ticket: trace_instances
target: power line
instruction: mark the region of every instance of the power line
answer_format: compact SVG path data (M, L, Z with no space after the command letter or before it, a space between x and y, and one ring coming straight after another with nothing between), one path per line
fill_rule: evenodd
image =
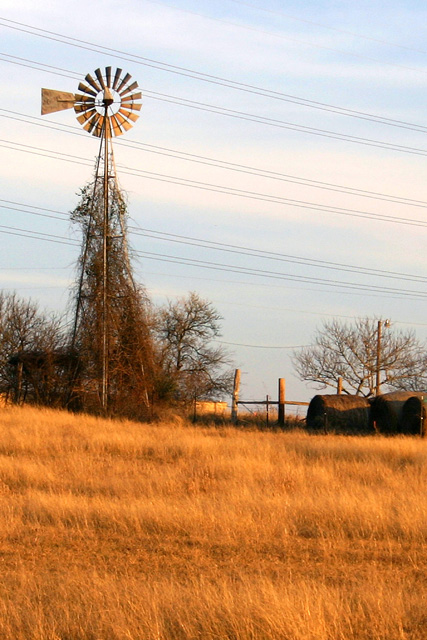
M213 303L244 307L279 312L282 314L284 312L331 318L331 317L348 320L363 319L367 316L356 315L358 316L339 314L331 312L310 311L306 309L299 309L294 306L290 307L275 307L264 305L253 304L253 302L237 302L233 297L233 301L226 300L210 299ZM178 274L174 273L172 277L181 279L202 280L208 282L224 283L236 285L248 285L246 281L227 280L197 276L191 276ZM413 326L427 327L427 323L421 323L410 321L392 319L392 323ZM171 273L146 272L147 274L171 278ZM257 283L257 287L266 287L273 288L277 285L262 283ZM305 287L299 290L312 290ZM352 295L363 295L352 292ZM170 296L178 298L180 296Z
M270 345L265 345L245 344L239 343L229 342L218 340L216 340L217 343L227 345L243 347L262 349L279 349L283 350L292 349L302 348L312 346L310 345L296 345L292 346Z
M34 239L46 241L58 244L63 244L73 246L79 246L79 243L75 242L64 237L52 234L47 234L30 230L13 227L6 225L0 225L0 233L8 235L12 235Z
M351 209L287 198L220 185L152 172L117 164L121 169L122 173L176 185L196 188L200 190L246 198L252 200L282 205L288 205L299 208L322 212L383 222L422 227L427 226L427 222L419 220ZM91 166L86 159L68 154L44 149L30 145L8 141L0 140L0 147L4 147L9 149L73 163Z
M427 149L406 146L347 134L342 134L338 132L306 126L244 112L225 108L220 106L203 103L171 95L145 90L145 94L153 99L185 107L225 116L244 121L251 122L281 129L296 131L335 140L339 140L371 147L423 156L427 155ZM423 133L427 133L427 128L423 128L416 126L393 125Z
M362 319L366 316L359 316L338 314L330 312L310 311L306 309L299 309L295 307L275 307L263 305L257 305L249 302L239 303L234 300L231 302L227 300L212 300L212 302L229 305L280 312L294 313L322 317L331 317L351 320L358 319ZM205 277L184 275L174 273L172 277L176 278L196 280L201 280L209 282L227 283L241 285L245 285L252 284L242 281L217 279ZM0 271L16 271L18 270L33 271L67 269L70 267L21 267L9 266L7 267L0 267ZM411 326L427 327L427 323L421 323L417 322L393 319L393 324L401 324ZM163 276L169 278L171 277L171 273L146 272L146 275L150 275ZM270 287L274 287L277 285L273 285L262 283L257 283L257 286ZM37 289L37 287L21 287L20 285L19 289ZM224 343L232 345L239 346L238 343ZM296 348L311 345L300 345L293 348ZM240 345L245 346L257 347L257 345ZM362 295L353 292L352 295ZM300 289L310 290L306 287ZM281 347L284 348L292 348L290 347Z
M22 213L29 214L45 218L58 220L65 221L64 216L69 217L66 213L57 212L61 215L54 215L47 213L43 213L39 211L30 211L17 207L10 206L4 204L0 204L0 207L5 209ZM0 199L0 203L8 201ZM30 205L22 205L25 206L32 206ZM37 209L41 209L39 206Z
M24 67L46 72L68 78L73 78L80 81L81 76L76 72L40 62L3 52L0 52L0 56L4 58L2 61Z
M212 302L237 306L249 307L259 309L280 312L295 313L329 318L331 317L348 320L362 320L366 318L366 316L356 315L358 316L339 314L329 312L327 313L323 312L298 309L294 307L274 307L262 305L255 305L250 303L246 303L231 302L223 300L220 301L216 300L212 300ZM427 327L427 323L419 323L392 319L392 324L401 324L411 326L410 325ZM243 284L242 282L238 282L237 284ZM185 278L189 276L181 276ZM236 284L234 280L232 284Z
M86 166L94 166L88 159L77 156L73 156L62 152L57 152L53 150L49 150L34 146L0 139L0 146L11 150L18 151L59 160L69 162L75 164L80 164Z
M266 277L274 279L281 279L298 282L305 282L318 285L325 284L333 287L369 291L376 291L379 293L398 293L404 297L410 297L414 296L422 298L427 297L427 293L411 290L405 290L396 288L372 285L372 284L367 285L351 282L340 282L323 278L293 275L261 269L255 269L248 267L244 267L188 258L184 258L151 252L143 251L138 251L136 254L149 259L153 256L157 259L174 263L178 260L180 264L184 264L217 270L221 270L236 273Z
M372 285L365 285L353 282L342 282L321 278L294 275L262 269L256 269L240 266L181 257L153 252L141 251L136 251L135 255L148 259L206 269L266 278L313 284L317 286L327 286L341 290L348 290L358 292L367 292L394 297L400 297L412 299L423 299L427 298L427 293L419 291ZM0 225L0 233L19 236L73 246L79 246L79 243L57 235L43 233L5 225Z
M79 47L75 42L79 42L92 45L103 51L113 52L118 58L158 69L224 87L278 100L342 115L371 121L381 124L414 130L420 132L427 133L427 126L412 123L379 115L338 106L272 90L254 85L239 82L229 79L158 61L133 54L120 51L67 36L28 25L22 25L41 32L48 33L74 41L71 43L59 40L61 43ZM0 55L22 61L21 63L14 62L23 66L31 66L23 62L37 64L37 70L44 70L40 68L45 66L47 71L63 76L65 72L71 74L71 77L80 79L81 75L76 72L66 70L4 53L0 53ZM56 38L50 38L39 33L23 31L41 37L56 40ZM16 24L24 24L8 20L0 17L0 21L12 22ZM124 54L127 58L116 54ZM79 48L87 49L86 45ZM6 27L15 28L5 24ZM98 50L92 48L88 50Z
M421 208L427 208L427 201L413 199L402 196L398 196L320 181L263 169L258 167L240 164L169 148L136 141L132 142L117 140L116 145L174 158L204 165L271 179L304 186L377 200ZM87 138L78 127L57 123L48 119L44 119L34 116L0 108L0 116L6 118L72 134Z
M167 94L145 90L145 95L157 100L185 107L225 116L244 121L251 122L281 129L296 131L325 138L344 141L371 147L423 156L427 154L427 149L406 146L362 137L363 136L354 136L325 129L310 127L276 119L230 109L217 105L213 105ZM423 133L427 133L427 127L415 125L393 124L395 126ZM390 123L381 122L385 125Z
M44 271L56 271L59 269L68 269L69 267L60 266L54 267L50 267L30 266L24 267L10 266L5 267L0 267L0 271L7 271L11 272L20 271L29 271L33 272Z
M207 239L181 235L145 228L139 226L127 226L133 235L148 237L153 239L171 242L237 254L284 262L288 262L301 265L360 274L364 275L416 282L426 283L427 278L413 274L370 268L357 265L352 265L286 254L265 250L261 250L251 247L212 241ZM69 218L69 214L59 211L8 200L0 199L0 206L6 209L24 213L63 221ZM32 207L37 211L28 211Z
M277 128L300 132L325 138L345 141L372 147L414 154L415 155L427 155L427 149L406 146L347 134L343 134L329 130L306 126L266 117L230 109L215 105L193 101L183 98L177 98L146 90L145 94L155 99L192 108L222 115L245 121L258 123Z
M35 286L26 286L20 285L18 290L32 290L30 291L36 290L57 289L62 289L64 285L57 285ZM13 291L17 288L16 286L10 287L6 287L2 285L0 288L1 291L8 290Z
M298 256L283 254L276 252L260 250L251 247L215 242L209 240L185 236L137 227L128 226L134 235L142 235L146 237L199 247L213 249L230 253L286 262L308 266L373 276L424 283L427 282L427 278L411 274L406 274L395 272L388 270L382 270L321 260L314 259Z

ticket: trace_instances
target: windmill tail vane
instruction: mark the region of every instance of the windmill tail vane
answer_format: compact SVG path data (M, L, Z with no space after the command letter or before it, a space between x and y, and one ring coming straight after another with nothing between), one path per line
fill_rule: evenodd
M42 105L41 114L43 115L67 109L74 108L78 120L85 130L97 137L102 137L104 130L111 136L118 136L129 130L140 116L142 94L138 90L138 82L130 82L132 76L127 72L122 78L123 69L117 68L113 74L112 67L106 67L103 74L99 68L94 71L95 78L88 73L85 77L86 83L80 82L78 86L79 93L72 93L42 88Z

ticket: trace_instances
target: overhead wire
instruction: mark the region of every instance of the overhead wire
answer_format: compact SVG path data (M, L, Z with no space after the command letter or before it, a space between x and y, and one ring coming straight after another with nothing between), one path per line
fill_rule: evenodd
M298 199L294 199L241 189L178 177L171 175L148 171L126 166L118 163L122 173L166 183L195 188L205 191L238 197L242 197L247 199L281 205L288 205L299 208L331 214L360 218L383 222L399 224L410 226L427 227L427 221L358 210L310 202ZM45 149L31 145L22 144L0 139L0 146L13 150L32 154L87 166L92 166L86 159L81 157Z
M8 235L12 235L51 242L59 244L63 244L73 246L79 246L79 243L73 241L61 236L23 229L6 225L0 225L0 233Z
M153 99L164 102L228 117L240 120L291 131L295 131L307 134L361 145L376 148L423 156L427 155L427 149L392 143L384 141L367 138L360 136L354 136L320 128L310 127L276 119L231 109L215 105L209 104L171 95L145 90L145 94ZM426 133L427 129L416 126L393 125L419 132ZM33 67L39 70L45 70L38 67Z
M172 262L185 260L185 263L191 266L196 266L204 268L213 268L216 270L223 270L235 273L243 273L249 275L261 276L276 279L281 279L299 282L306 282L312 284L326 284L333 287L367 291L371 292L386 293L398 293L404 297L418 297L422 299L427 298L427 292L411 290L404 290L391 287L378 286L372 284L364 285L359 283L349 282L340 282L328 279L308 276L302 276L286 274L263 269L255 269L248 267L244 267L188 258L184 258L151 252L145 251L137 251L136 254L150 259L154 255L157 259Z
M239 346L258 346L256 345L236 345ZM275 348L273 347L259 347L262 348ZM282 347L285 348L295 348L293 347ZM50 235L48 234L42 234L45 235ZM237 344L235 343L229 343L232 344ZM300 344L299 346L301 346Z
M237 306L243 306L246 308L260 309L279 312L289 312L330 318L331 317L352 320L365 318L363 316L359 316L339 314L330 312L312 311L305 309L299 309L294 306L290 307L274 307L263 305L257 305L252 302L239 303L235 300L231 301L223 300L212 300L212 302ZM191 275L191 276L173 273L174 278L195 279L211 282L226 283L241 285L247 285L251 283L243 281L227 280L204 277ZM46 270L68 269L70 267L9 267L0 267L0 271L35 270L37 271ZM427 327L427 323L422 323L411 321L393 319L393 324L401 324L411 326ZM145 272L153 275L171 277L171 273ZM257 287L261 286L268 287L276 287L277 285L262 283L257 283ZM350 295L364 295L353 292ZM303 286L302 290L311 290ZM33 289L38 287L24 287ZM309 345L300 345L303 346L311 346ZM236 345L236 343L229 343Z
M259 250L255 248L210 241L205 239L196 238L138 227L128 226L129 230L135 235L141 235L155 239L159 239L187 245L218 250L224 252L261 258L313 267L361 274L371 276L427 283L427 277L410 274L406 274L385 270L375 269L332 262L285 254L269 251Z
M200 155L183 151L136 141L115 140L115 145L140 150L145 152L174 158L217 168L221 168L235 172L258 176L308 187L377 200L421 208L427 208L427 201L419 200L356 188L307 178L264 169ZM5 118L71 134L87 139L87 135L75 126L57 123L51 120L0 108L0 116Z
M56 242L60 244L72 244L49 238L35 237L31 231L29 234L9 232L0 229L0 233L24 236L30 238L40 240L46 240L52 242ZM293 307L290 309L275 309L275 310L290 311L297 313L303 313L311 315L330 317L331 313L324 313L317 311L300 310ZM393 320L394 323L399 324L422 326L427 326L427 323L417 323L405 321ZM342 318L351 319L359 318L361 316L356 316L340 315L334 314L334 317L338 317ZM24 269L20 267L9 267L6 269L14 271L17 269ZM239 282L233 281L234 284L244 285L250 283L244 282ZM260 306L245 303L245 307L249 306L258 308ZM346 292L352 295L361 295L363 294L352 291L353 292ZM212 281L212 278L198 278L200 279ZM180 276L178 277L194 278L194 276ZM266 309L274 310L272 307L261 307ZM37 268L38 271L44 268ZM234 301L232 304L239 304ZM166 275L170 278L170 273ZM33 289L35 287L25 287ZM55 268L46 268L47 269L57 269ZM261 282L256 285L260 286ZM273 286L271 285L262 285L265 286ZM389 297L397 297L395 296L386 296ZM73 246L77 246L76 242ZM224 282L221 280L217 282Z
M236 306L241 306L245 307L249 306L256 309L273 311L281 313L294 313L318 316L329 318L333 317L337 319L352 320L363 320L367 317L363 315L347 315L338 313L315 311L310 311L306 309L300 309L293 307L274 307L270 306L253 304L253 302L242 302L219 300L212 299L212 302ZM419 326L427 327L427 323L420 323L409 321L399 320L393 319L391 324L399 324Z
M205 73L183 67L172 65L137 55L120 51L99 45L93 45L102 50L114 52L116 56L121 53L129 57L121 58L127 61L132 61L138 64L145 64L152 67L154 62L161 67L155 66L156 69L183 75L190 78L273 99L331 112L341 115L367 120L386 125L407 128L421 132L427 132L427 126L416 124L401 120L335 105L305 98L229 79L223 77ZM30 66L24 63L33 62L39 71L44 65L50 73L62 75L66 70L34 61L4 53L0 53L5 57L21 60L23 66ZM38 31L53 34L77 42L92 44L61 34L57 34L29 25L23 25ZM75 77L78 75L75 71L66 71ZM49 37L36 33L28 32L39 37ZM0 21L13 22L1 17ZM63 44L73 44L64 41Z
M212 241L207 239L188 236L144 228L139 225L135 226L128 225L128 230L135 236L143 236L158 240L181 244L241 255L283 262L288 262L305 266L352 273L363 275L423 283L427 282L427 278L419 275L346 264L264 250L257 249L252 247ZM63 221L69 220L69 214L65 212L8 200L0 199L0 208ZM27 209L36 209L33 211Z
M285 345L287 346L279 345L262 345L250 344L230 342L220 340L216 340L217 343L225 345L251 348L262 349L279 349L283 350L292 349L297 349L312 346L310 345Z
M406 146L368 138L346 134L342 134L334 131L301 125L281 120L239 111L183 98L177 98L168 95L150 91L144 92L154 99L175 104L222 115L249 122L253 122L277 128L305 133L330 139L339 140L382 149L410 153L417 155L427 155L427 149Z
M204 260L200 260L191 258L138 250L134 251L135 255L148 259L200 268L259 277L296 282L300 282L330 287L341 290L359 291L374 293L381 295L389 295L412 299L427 299L427 292L375 285L371 283L367 285L359 283L339 281L316 277L282 273L264 269L258 269L237 265L220 263ZM0 233L3 233L74 246L79 246L79 243L58 235L48 234L6 225L0 225Z

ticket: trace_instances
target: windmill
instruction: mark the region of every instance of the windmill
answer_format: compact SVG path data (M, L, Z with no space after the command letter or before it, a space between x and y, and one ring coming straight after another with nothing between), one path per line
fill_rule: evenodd
M121 79L122 69L117 68L113 79L111 67L106 67L104 76L99 68L95 70L96 81L89 73L85 78L87 85L81 82L78 87L79 93L75 94L42 88L42 115L71 108L78 114L77 119L86 131L99 138L109 138L120 135L131 128L139 116L135 111L140 111L142 94L136 91L138 87L137 82L129 83L132 76L127 73Z
M100 139L92 192L86 194L86 212L78 221L83 224L84 238L80 261L80 275L78 279L73 330L71 344L73 350L78 340L79 328L84 320L96 336L97 363L94 369L93 378L102 378L100 394L102 410L107 410L109 400L111 335L119 331L118 325L123 321L117 317L114 321L114 309L124 305L123 300L135 290L128 254L123 201L117 182L112 146L112 137L121 135L130 129L139 117L142 96L138 89L137 82L130 82L132 76L118 68L113 72L112 67L106 67L104 74L99 68L95 70L94 77L88 73L79 85L77 94L47 89L42 89L42 115L73 108L79 122L88 133ZM113 300L118 289L121 302ZM112 268L113 259L115 266L114 274Z

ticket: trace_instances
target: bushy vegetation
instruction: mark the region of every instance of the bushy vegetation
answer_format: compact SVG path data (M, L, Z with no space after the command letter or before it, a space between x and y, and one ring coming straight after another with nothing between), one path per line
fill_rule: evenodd
M113 421L45 409L6 407L0 413L0 492L1 534L0 637L5 640L180 640L210 638L241 640L421 640L425 639L427 578L426 441L418 438L311 436L299 431L280 433L189 426L179 418L157 425Z
M147 421L157 417L172 407L186 413L196 400L215 399L231 392L232 380L231 362L225 348L212 342L220 335L220 316L210 302L193 293L163 307L155 308L145 296L142 288L122 283L121 288L129 287L128 295L119 298L109 311L116 313L114 325L109 327L108 405L103 408L101 398L103 394L102 355L99 334L92 329L99 324L96 314L92 317L90 312L102 314L98 307L88 304L87 313L81 312L79 324L70 327L64 319L42 312L34 302L20 298L15 294L0 293L0 392L16 402L51 406L60 406L95 414L112 415ZM95 294L84 293L83 300L96 298Z

